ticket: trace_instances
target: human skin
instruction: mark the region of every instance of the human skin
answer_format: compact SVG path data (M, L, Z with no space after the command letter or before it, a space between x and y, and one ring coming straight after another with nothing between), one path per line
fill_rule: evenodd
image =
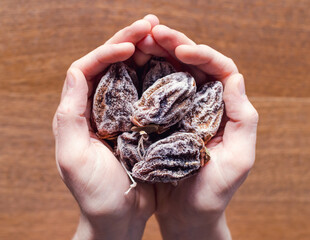
M189 70L196 76L196 80L201 84L209 79L222 81L224 88L223 98L225 105L225 120L221 130L207 145L212 159L193 177L180 182L177 187L167 184L157 184L155 188L156 194L156 214L164 239L231 239L225 218L225 209L234 193L246 178L254 163L258 114L246 95L243 77L232 60L206 45L198 45L181 33L162 25L157 25L152 30L152 35L155 41L159 45L178 61L191 66Z
M147 15L145 19L137 21L131 25L119 31L103 45L73 63L68 70L63 89L60 103L54 116L53 129L56 145L56 161L59 172L63 180L72 193L79 205L81 212L80 223L73 239L140 239L143 233L145 223L155 210L155 199L153 186L145 184L140 184L125 197L124 192L128 189L130 182L126 173L109 148L97 138L89 124L91 105L91 99L96 83L97 75L112 63L129 59L144 64L150 56L135 50L135 44L147 37L155 23Z
M147 219L155 212L164 239L231 239L225 220L224 211L233 194L246 177L254 162L256 133L258 114L245 95L244 81L233 61L205 45L197 45L183 34L160 24L158 18L152 14L148 16L119 31L103 45L73 63L68 70L59 106L54 116L53 127L56 144L56 163L61 176L80 206L81 214L79 226L73 239L141 239ZM97 138L90 126L91 97L101 72L110 64L119 61L130 60L142 67L152 55L168 57L178 68L186 67L200 84L210 78L222 81L224 88L224 97L226 116L223 129L208 145L212 160L202 168L198 175L180 182L177 187L167 184L150 185L141 183L127 195L123 196L131 183L126 173L107 145Z

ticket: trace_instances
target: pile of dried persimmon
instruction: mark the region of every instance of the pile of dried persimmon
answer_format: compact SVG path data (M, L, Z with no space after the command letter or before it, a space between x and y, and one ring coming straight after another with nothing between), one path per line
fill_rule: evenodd
M223 87L220 81L207 82L198 89L194 78L188 72L177 72L173 66L163 58L153 57L147 64L141 77L139 80L135 71L122 62L112 64L99 82L94 96L92 110L92 123L98 138L113 142L114 152L130 176L141 181L150 183L163 182L170 182L175 183L184 178L194 175L211 158L205 146L210 139L216 134L220 125L224 109L224 104L222 99Z

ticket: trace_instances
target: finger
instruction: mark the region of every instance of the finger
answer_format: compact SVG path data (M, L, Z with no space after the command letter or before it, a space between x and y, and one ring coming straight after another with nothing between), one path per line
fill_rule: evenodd
M206 78L204 73L200 70L191 66L187 66L183 64L176 58L175 53L175 48L181 44L188 44L191 46L196 44L185 35L182 33L175 30L171 29L166 26L162 25L156 25L152 30L152 34L153 38L149 40L147 36L145 41L140 41L137 46L141 51L150 53L151 54L164 57L170 62L171 62L178 71L187 71L191 73L195 78L198 82L196 83L200 84Z
M167 52L160 47L154 40L151 34L147 34L147 36L137 43L137 47L136 51L133 56L134 61L135 61L138 66L143 66L151 57L151 55L162 56L162 57L167 56ZM142 18L150 23L152 28L157 25L159 24L159 20L156 16L152 14L149 14Z
M143 19L147 21L151 24L151 28L152 28L157 25L159 24L159 20L158 17L153 14L150 14L146 15Z
M206 45L197 45L193 46L185 45L179 45L175 50L175 54L178 59L184 63L194 65L206 73L220 79L223 79L230 75L238 72L238 70L232 59L225 56L217 51Z
M78 68L84 75L87 81L104 70L109 64L114 63L120 61L124 61L131 57L135 51L135 47L132 43L128 42L123 43L106 45L102 45L75 62L70 67Z
M169 55L169 53L162 48L162 47L157 44L151 35L147 35L146 37L139 42L138 41L137 46L142 52L146 54L153 55L161 57L168 57Z
M196 45L192 40L182 33L173 29L168 28L167 26L161 25L156 25L152 30L152 34L155 41L164 49L171 55L174 56L175 54L175 49L177 46L185 44L186 45Z
M223 144L224 149L228 150L232 155L225 164L226 168L230 168L227 166L229 165L238 170L238 172L245 173L251 168L254 162L255 156L256 133L258 121L258 113L248 99L245 93L245 89L243 76L240 74L233 74L227 81L223 96L226 114L229 119L225 126L222 145Z
M133 56L133 59L137 66L141 67L142 66L146 64L152 56L143 52L137 48L136 48L135 52Z
M119 31L106 42L105 44L115 44L125 42L130 42L134 44L135 44L146 36L151 30L151 23L144 19L142 19L135 22L129 26Z
M100 73L111 63L125 60L132 56L135 49L134 45L131 43L119 43L121 44L103 45L97 48L83 57L73 63L69 68L76 68L80 70L84 75L87 81L88 89L89 89L88 96L92 95L93 88L96 83L97 78L99 73ZM66 94L67 90L67 85L65 80L61 96L61 101Z
M54 129L56 141L56 158L61 168L68 169L74 168L76 164L75 160L82 156L85 150L89 146L90 140L88 129L87 121L84 114L85 114L87 103L87 98L88 89L85 77L79 69L74 68L70 68L67 73L66 82L68 89L56 112L56 117L55 115L56 123Z

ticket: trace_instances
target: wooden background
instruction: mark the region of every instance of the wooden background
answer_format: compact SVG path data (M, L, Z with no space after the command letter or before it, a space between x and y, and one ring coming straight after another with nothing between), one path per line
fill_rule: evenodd
M7 240L70 239L74 232L78 221L78 208L72 197L58 176L54 159L54 144L51 128L52 117L57 105L66 70L72 62L104 42L116 31L148 13L153 13L159 16L162 23L185 33L196 42L208 44L228 56L234 59L246 79L247 94L260 114L256 163L247 180L235 195L228 208L227 213L228 222L234 239L268 240L280 239L285 240L292 239L303 240L310 239L310 124L310 33L309 0L281 0L267 1L259 0L247 1L239 0L231 1L225 0L135 1L127 0L113 1L55 0L51 1L35 0L0 0L0 7L0 239ZM145 231L144 239L161 239L156 221L151 218Z

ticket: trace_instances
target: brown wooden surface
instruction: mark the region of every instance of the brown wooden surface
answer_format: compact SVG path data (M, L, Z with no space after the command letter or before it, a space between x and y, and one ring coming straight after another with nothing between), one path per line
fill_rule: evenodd
M234 239L280 239L284 240L293 239L303 240L310 239L310 122L310 19L309 15L310 1L306 0L246 1L204 0L158 1L86 1L0 0L0 190L0 238L5 240L70 239L75 230L78 219L78 208L72 197L58 176L54 159L54 144L51 129L52 116L57 105L66 70L71 62L98 46L111 36L114 32L148 13L157 14L163 23L183 32L197 42L208 44L234 59L246 79L247 93L260 114L256 163L247 180L234 197L227 210L227 218ZM143 239L161 239L155 218L150 218Z

